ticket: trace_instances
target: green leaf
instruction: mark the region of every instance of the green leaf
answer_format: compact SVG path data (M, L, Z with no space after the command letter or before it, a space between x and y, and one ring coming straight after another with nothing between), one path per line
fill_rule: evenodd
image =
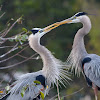
M13 42L15 40L13 39L9 39L10 42Z
M22 49L23 47L22 46L18 46L18 48Z
M17 35L15 36L15 40L17 43L20 39L21 41L21 35Z
M20 43L22 45L24 42L28 40L28 35L24 34L22 35L16 35L15 37L15 41Z
M6 86L5 88L8 92L10 90L10 86Z
M28 32L26 28L22 28L23 31Z
M23 97L24 96L24 92L21 92L21 96Z
M17 19L18 24L22 24L22 17L18 18L20 19Z
M30 31L27 32L30 34L32 34L32 32Z
M17 36L18 40L20 40L22 36L20 35Z
M10 23L8 23L7 26L10 26Z
M23 88L21 91L21 96L23 97L25 93L25 89Z
M22 98L23 97L25 93L25 92L29 85L26 85L26 86L22 88L21 93Z
M25 34L23 35L22 36L21 40L23 41L27 41L28 37L29 36Z
M43 100L44 100L44 93L42 92L39 93L42 95L40 95L42 99Z
M19 40L20 44L22 45L24 42L21 40Z
M28 86L24 87L25 92L26 90L27 89L29 85L26 85Z
M18 42L18 36L16 34L15 39L15 41Z
M64 97L61 97L61 100L64 100Z
M41 82L36 80L35 79L34 83L41 84Z

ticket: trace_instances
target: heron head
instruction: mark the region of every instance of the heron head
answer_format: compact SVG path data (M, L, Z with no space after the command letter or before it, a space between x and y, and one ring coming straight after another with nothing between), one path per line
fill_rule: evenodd
M31 33L32 31L33 35L38 35L44 31L40 28L32 28Z
M49 31L53 29L48 28L50 29L46 28L47 29L43 28L32 28L31 32L32 32L34 36L36 36L40 38L41 37L45 34L49 32Z
M57 27L63 24L65 24L65 22L61 21L63 22L57 22L48 26L44 28L32 28L31 32L32 32L34 36L38 36L40 38L47 33ZM68 21L70 20L66 21L66 23L70 22Z
M43 28L32 28L31 33L32 31L33 36L39 37L40 38L41 37L46 33Z
M73 16L72 17L67 19L60 22L57 22L48 26L44 28L34 28L31 30L34 36L35 35L41 37L45 34L57 27L63 24L70 23L76 23L81 22L81 20L83 17L84 16L88 14L84 12L80 12L78 13L77 13Z
M39 30L42 28L32 28L31 32L34 34L32 35L34 35L39 32Z
M68 23L75 23L82 22L82 20L85 16L86 18L87 13L85 12L79 12L75 14L75 15L68 19L69 20L70 20L72 21Z

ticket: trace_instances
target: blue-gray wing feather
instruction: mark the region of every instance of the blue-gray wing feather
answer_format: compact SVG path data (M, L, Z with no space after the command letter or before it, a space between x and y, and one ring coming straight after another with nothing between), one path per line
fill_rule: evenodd
M100 87L100 56L93 54L89 54L87 57L91 58L91 61L87 63L84 64L84 72L86 76L87 77L96 85L99 87Z
M37 97L40 93L40 89L44 88L43 87L43 85L39 84L41 85L38 85L34 84L35 79L36 81L36 76L41 75L42 75L42 71L40 71L33 73L29 73L24 75L14 83L16 85L10 90L9 94L10 92L10 96L6 99L9 100L32 100ZM28 86L28 88L27 88L23 97L21 96L21 92L24 87L25 87ZM44 90L43 92L45 92Z

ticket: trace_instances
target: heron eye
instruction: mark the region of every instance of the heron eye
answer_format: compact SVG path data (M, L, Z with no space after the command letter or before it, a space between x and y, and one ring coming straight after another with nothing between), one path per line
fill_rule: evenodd
M40 30L31 30L34 35Z
M42 31L44 30L39 30L40 33L44 32Z

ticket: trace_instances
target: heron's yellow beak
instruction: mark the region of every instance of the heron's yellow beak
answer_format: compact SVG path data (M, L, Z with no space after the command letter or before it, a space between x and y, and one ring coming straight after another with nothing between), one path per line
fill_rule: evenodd
M72 20L68 19L64 20L60 22L57 22L44 28L44 32L47 32L61 25L72 22Z

